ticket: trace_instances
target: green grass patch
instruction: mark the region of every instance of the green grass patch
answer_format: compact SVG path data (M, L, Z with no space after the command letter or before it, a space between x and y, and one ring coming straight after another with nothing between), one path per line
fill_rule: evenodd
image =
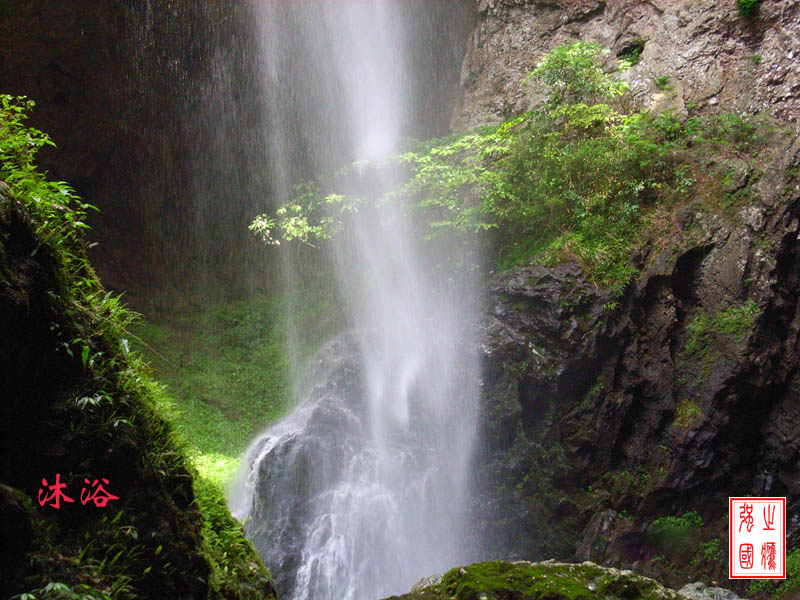
M191 459L200 476L224 488L234 473L239 458L255 435L283 416L291 405L291 363L287 349L288 307L280 298L258 295L245 300L218 304L201 309L153 312L148 321L135 327L135 333L145 344L138 347L149 361L154 376L166 385L167 395L173 399L173 420L188 443ZM326 286L318 283L304 287L291 308L303 344L299 350L301 366L318 348L321 343L342 325L341 311Z
M281 312L275 301L264 296L245 301L214 305L205 310L155 314L150 321L137 326L135 332L147 345L140 349L150 362L154 375L166 385L168 395L174 400L174 421L189 445L193 464L201 476L223 486L235 469L238 458L256 433L283 415L289 404L290 384L284 334L276 316Z

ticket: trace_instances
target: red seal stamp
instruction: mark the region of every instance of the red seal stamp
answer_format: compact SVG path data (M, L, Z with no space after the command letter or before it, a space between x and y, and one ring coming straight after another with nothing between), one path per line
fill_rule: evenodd
M731 498L729 500L729 579L750 579L767 578L784 579L786 575L786 498L767 497Z

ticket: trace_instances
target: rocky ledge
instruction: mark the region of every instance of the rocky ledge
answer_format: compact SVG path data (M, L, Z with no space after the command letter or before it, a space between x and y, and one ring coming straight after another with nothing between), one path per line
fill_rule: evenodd
M572 564L549 561L534 563L522 561L516 562L492 561L452 569L443 575L422 579L408 594L393 597L387 600L582 600L596 599L655 600L737 600L737 596L730 591L719 588L708 588L702 584L689 584L677 592L662 586L654 580L635 574L630 571L602 567L590 562Z

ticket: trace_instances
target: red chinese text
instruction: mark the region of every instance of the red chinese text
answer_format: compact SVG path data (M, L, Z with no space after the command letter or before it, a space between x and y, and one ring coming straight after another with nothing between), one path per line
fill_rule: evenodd
M52 485L48 485L46 478L42 478L42 486L44 487L39 489L38 494L38 501L41 507L48 502L54 509L60 509L60 503L62 499L66 502L74 502L74 500L66 495L63 491L66 487L66 483L61 483L60 478L60 474L56 473L55 483ZM50 491L49 494L42 489L46 488Z

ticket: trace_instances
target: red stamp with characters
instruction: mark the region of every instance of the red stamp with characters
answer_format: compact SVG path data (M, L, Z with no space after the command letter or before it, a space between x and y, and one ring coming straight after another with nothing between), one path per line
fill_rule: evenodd
M786 497L760 497L740 498L730 497L729 502L729 579L756 579L765 578L784 579L786 575Z

